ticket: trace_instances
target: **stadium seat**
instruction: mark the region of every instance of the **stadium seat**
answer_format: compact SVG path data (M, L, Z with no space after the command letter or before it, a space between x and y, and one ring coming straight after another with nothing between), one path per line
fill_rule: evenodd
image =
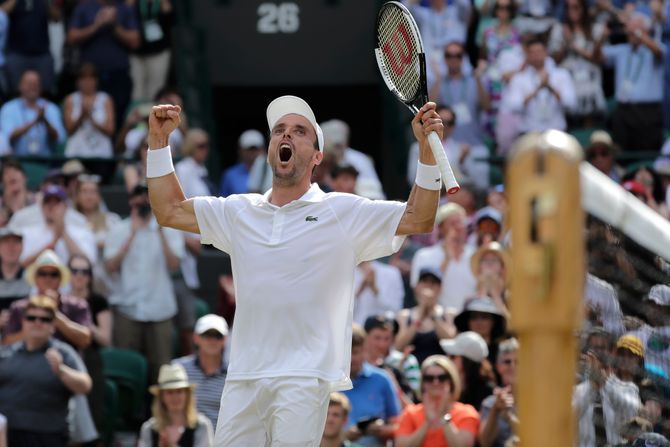
M575 137L583 148L586 148L589 144L591 135L595 129L593 128L574 128L568 130L568 133Z
M116 383L111 379L105 379L105 395L104 422L100 432L101 439L105 445L109 445L111 443L114 431L119 426L121 419L119 400L119 391Z
M116 348L103 348L101 352L103 360L103 369L105 377L115 382L118 389L119 405L122 417L121 426L125 428L134 428L134 424L141 423L143 418L144 402L147 391L148 365L144 356L134 351Z
M27 178L28 188L31 190L35 190L39 189L43 181L46 177L49 170L49 166L46 162L32 161L22 161L21 164L25 172Z
M203 299L197 298L195 300L195 305L196 319L200 319L199 318L210 313L210 307L207 302L206 303Z

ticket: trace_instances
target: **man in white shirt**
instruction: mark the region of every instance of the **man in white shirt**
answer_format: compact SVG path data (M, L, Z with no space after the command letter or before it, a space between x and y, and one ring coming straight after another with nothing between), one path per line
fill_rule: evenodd
M245 194L222 198L207 197L186 200L174 173L167 136L180 122L178 105L155 106L149 120L149 147L147 175L152 206L159 224L201 234L203 243L210 244L230 254L236 293L236 310L228 375L224 390L215 441L217 446L268 446L315 447L319 443L325 422L330 391L351 389L350 369L354 271L356 264L390 254L399 248L404 235L431 231L439 197L439 174L426 137L431 130L442 134L443 126L433 102L425 104L411 123L415 136L422 144L417 180L407 203L371 200L344 193L325 194L311 180L312 171L323 161L323 134L309 105L295 96L284 96L274 100L267 108L268 125L271 131L267 160L273 172L273 188L263 195Z
M519 131L522 133L532 131L542 131L550 129L566 130L567 125L565 115L565 111L575 106L576 98L573 81L568 71L562 68L556 67L552 59L548 57L545 41L538 37L534 37L528 40L525 47L526 51L526 68L512 77L509 85L503 93L503 109L513 111L522 115Z
M9 225L16 230L20 229L24 237L24 241L21 261L23 265L30 265L45 249L53 249L62 260L67 260L74 254L84 255L91 263L95 263L97 258L97 249L95 243L95 236L85 224L79 224L77 220L68 219L67 194L61 186L49 184L42 191L42 199L38 209L40 217L27 226L20 226L14 217L10 221ZM20 216L19 212L13 216Z
M447 203L438 209L435 222L438 229L439 240L436 244L418 250L413 258L410 275L410 286L415 287L418 282L420 271L425 268L438 269L443 273L442 286L438 303L445 308L457 314L462 310L465 300L476 294L476 281L470 267L470 259L475 251L473 247L467 244L466 212L460 205L453 203Z
M109 303L113 306L114 312L113 342L116 347L138 351L147 357L150 377L155 382L160 366L169 362L172 357L172 319L178 310L170 274L178 269L180 261L184 253L184 240L181 233L173 229L160 227L152 215L148 200L146 187L139 185L130 194L129 203L131 210L130 217L119 222L110 229L105 240L104 257L107 272L119 274L119 282L109 297Z

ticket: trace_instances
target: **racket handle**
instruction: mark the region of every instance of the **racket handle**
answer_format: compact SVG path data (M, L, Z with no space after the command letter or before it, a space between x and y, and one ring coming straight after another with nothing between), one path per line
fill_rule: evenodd
M442 177L442 181L446 189L448 194L454 194L460 190L460 186L456 180L449 162L447 158L441 140L435 131L428 133L428 141L431 149L440 171Z

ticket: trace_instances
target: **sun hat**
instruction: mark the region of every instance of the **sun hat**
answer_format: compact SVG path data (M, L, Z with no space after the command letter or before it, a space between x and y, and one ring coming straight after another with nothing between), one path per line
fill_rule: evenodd
M171 390L187 388L194 389L195 385L190 383L185 369L181 364L167 364L160 367L157 383L156 385L152 385L149 389L152 394L157 395L162 390Z
M461 313L454 318L454 323L459 332L464 332L469 330L468 323L471 314L475 312L489 314L493 316L494 321L494 325L491 332L491 338L495 339L504 334L506 327L506 320L502 313L500 312L491 298L485 296L471 299L467 301Z
M51 267L59 270L61 278L61 285L69 284L70 279L70 271L53 250L47 249L42 252L34 262L27 267L25 275L27 282L31 285L35 285L36 272L40 269L46 267Z
M489 353L487 344L481 336L475 332L471 331L467 331L459 334L453 339L444 339L440 340L440 345L447 355L453 355L465 357L477 363L479 363L487 357Z
M197 320L195 324L194 331L197 335L201 335L210 330L215 330L224 336L228 336L229 329L228 325L224 318L218 315L214 314L208 314L201 317Z

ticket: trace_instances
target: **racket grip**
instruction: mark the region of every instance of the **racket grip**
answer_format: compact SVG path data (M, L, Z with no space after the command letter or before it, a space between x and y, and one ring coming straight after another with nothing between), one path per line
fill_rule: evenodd
M448 194L454 194L460 190L460 186L456 180L449 162L447 158L443 147L439 137L435 131L428 133L428 141L431 149L440 171L443 183L444 184Z

